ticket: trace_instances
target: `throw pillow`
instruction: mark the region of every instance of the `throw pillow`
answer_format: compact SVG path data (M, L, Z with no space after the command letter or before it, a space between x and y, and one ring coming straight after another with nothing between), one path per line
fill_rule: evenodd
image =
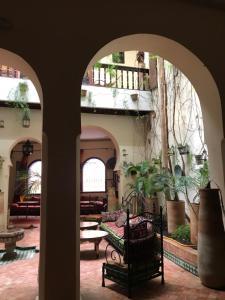
M102 218L102 222L112 222L117 220L120 215L123 211L121 210L117 210L119 211L109 212L101 212Z
M148 234L147 224L145 221L144 223L130 224L129 237L131 240L134 239L140 239L146 237L149 233ZM127 226L125 226L124 229L124 237L126 240L128 236L127 231Z
M126 224L127 214L124 212L122 212L118 218L115 223L117 227L121 227L124 226L125 222Z

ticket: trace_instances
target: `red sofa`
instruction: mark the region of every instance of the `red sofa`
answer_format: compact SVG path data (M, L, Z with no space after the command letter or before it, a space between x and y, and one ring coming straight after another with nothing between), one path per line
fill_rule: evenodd
M24 199L23 201L20 201L20 196L16 196L14 197L14 201L10 206L10 215L13 216L39 216L40 214L40 195L33 195L29 197Z
M80 202L80 214L98 214L102 212L107 210L107 197L103 196L83 195L81 195Z

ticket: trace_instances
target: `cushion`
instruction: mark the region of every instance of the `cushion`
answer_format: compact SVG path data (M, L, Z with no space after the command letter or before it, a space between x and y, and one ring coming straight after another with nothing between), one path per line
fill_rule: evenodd
M121 227L125 225L127 218L127 214L124 212L122 212L118 218L115 223L117 227Z
M142 261L148 261L154 257L157 253L159 249L158 246L158 240L156 236L157 235L152 234L139 239L136 239L130 240L129 247L129 262L133 262L137 263ZM128 254L125 250L124 255L124 262L127 263L128 261ZM126 249L128 241L126 240L125 239L124 249Z
M107 222L116 221L120 215L123 211L124 210L117 210L119 211L109 212L101 212L102 218L102 222Z
M144 238L149 234L147 228L147 224L146 222L144 223L130 224L129 233L129 238L132 239L139 239ZM125 226L124 229L124 237L126 240L128 236L127 233L127 226Z

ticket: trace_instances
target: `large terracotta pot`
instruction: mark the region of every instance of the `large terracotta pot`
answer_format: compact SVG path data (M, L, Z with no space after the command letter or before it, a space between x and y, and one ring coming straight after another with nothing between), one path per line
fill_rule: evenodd
M223 225L219 191L218 189L201 189L200 192L200 202L198 232L198 271L200 279L203 285L211 288L220 289L225 288L225 233Z
M198 235L198 224L199 208L199 204L197 203L192 203L190 209L190 236L191 242L193 245L197 245Z
M185 223L185 202L180 200L180 201L171 200L167 200L167 217L168 233L172 233L176 230L179 225L184 225Z

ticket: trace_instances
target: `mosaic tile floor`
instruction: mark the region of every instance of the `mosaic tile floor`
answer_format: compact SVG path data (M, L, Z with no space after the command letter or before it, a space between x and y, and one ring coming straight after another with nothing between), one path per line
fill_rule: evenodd
M206 300L210 299L225 300L225 291L216 291L205 287L201 285L199 278L182 269L170 261L165 258L165 279L166 281L164 287L160 283L160 279L157 278L135 289L133 293L133 299L144 300L148 299L167 300ZM106 288L101 288L101 267L104 260L104 250L107 242L102 241L100 245L100 258L96 260L93 248L93 244L87 243L81 244L81 288L82 300L123 300L127 299L125 292L118 285L106 280ZM32 259L16 261L7 265L0 266L0 300L34 300L38 291L37 273L38 267L38 261L39 255L37 253ZM38 246L39 242L39 228L25 229L25 238L18 243L19 246ZM29 227L27 223L23 225Z

